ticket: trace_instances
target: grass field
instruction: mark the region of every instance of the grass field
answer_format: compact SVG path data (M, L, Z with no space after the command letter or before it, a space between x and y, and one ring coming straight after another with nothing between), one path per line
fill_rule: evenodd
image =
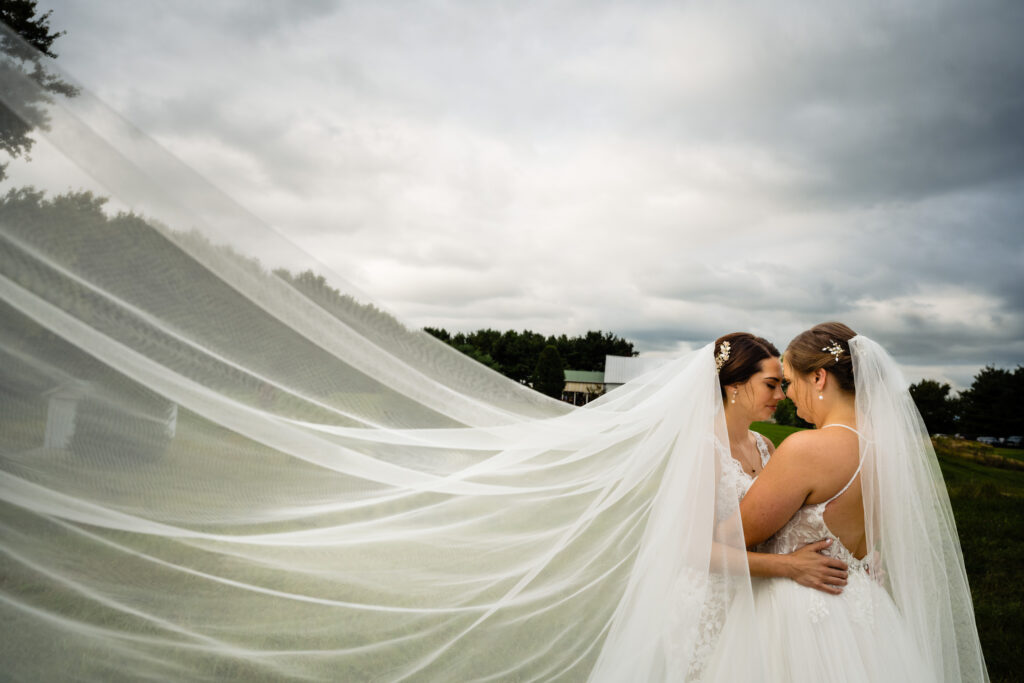
M1024 585L1019 579L1020 567L1024 565L1024 542L1020 538L1024 527L1024 471L992 466L985 462L997 462L996 458L986 461L988 455L1000 456L1015 462L1024 460L1024 451L1017 449L992 448L975 443L936 438L933 442L954 512L972 594L980 637L992 683L1005 683L1020 680L1018 668L1021 641L1024 637ZM755 423L752 428L768 437L777 445L796 429L767 423Z
M1024 636L1024 585L1020 580L1020 568L1024 563L1024 542L1020 539L1024 525L1024 472L991 467L961 458L937 443L937 455L950 495L972 592L979 632L992 682L1021 680L1018 669L1021 640Z
M995 454L1008 458L1016 460L1024 461L1024 449L1018 448L994 448L993 450Z
M757 422L752 425L752 429L762 434L772 441L777 447L783 439L793 432L800 431L800 428L765 422Z

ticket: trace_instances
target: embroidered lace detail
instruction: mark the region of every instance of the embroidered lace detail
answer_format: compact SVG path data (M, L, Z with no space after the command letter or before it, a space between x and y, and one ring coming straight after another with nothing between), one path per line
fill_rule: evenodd
M686 671L685 681L700 681L704 668L713 651L724 624L725 617L730 601L730 596L725 578L720 575L700 573L688 568L681 575L677 581L674 593L676 602L668 623L669 634L668 653L673 671ZM693 651L688 651L681 646L685 643L693 643ZM689 620L688 615L699 614L699 619Z
M770 452L767 443L766 437L765 437L759 433L754 433L756 443L761 459L762 468L767 465L770 456Z
M679 577L674 592L675 602L668 626L669 640L668 651L673 671L686 671L685 681L700 681L705 667L714 649L723 627L731 596L726 578L717 574L703 574L687 569ZM738 504L755 480L731 454L728 448L718 442L716 450L719 456L721 472L716 513L719 519L724 519L735 513ZM767 464L770 454L765 438L761 434L754 433L763 468ZM682 650L681 643L694 643L693 652ZM686 615L699 613L700 617L694 622L688 622Z
M844 590L844 594L851 603L853 608L852 619L858 623L870 627L874 626L874 604L872 598L872 578L866 573L851 574L851 579Z
M686 616L703 612L708 584L707 576L688 567L683 570L677 579L672 594L675 601L670 612L666 627L667 637L667 653L673 669L677 671L683 670L691 660L691 654L681 646L686 643L698 642L699 638L698 629L701 621L689 623Z
M829 599L843 599L851 602L857 619L868 624L873 623L873 607L868 583L873 580L871 576L871 555L858 560L828 528L823 518L827 502L803 506L777 533L758 548L764 552L783 554L789 553L807 544L829 538L834 542L822 552L846 563L849 568L849 582L840 596L814 595L808 607L808 616L812 623L819 623L829 615L827 604Z
M724 519L735 512L737 504L747 492L755 480L730 453L729 449L717 443L720 465L722 472L716 513L718 519ZM753 431L763 467L767 465L770 455L765 437Z
M812 596L808 609L808 614L812 623L819 623L829 615L829 611L826 605L823 594L816 594Z

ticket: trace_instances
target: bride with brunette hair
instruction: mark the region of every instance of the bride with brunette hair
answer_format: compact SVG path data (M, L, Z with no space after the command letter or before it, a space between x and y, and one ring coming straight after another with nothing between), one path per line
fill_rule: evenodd
M771 578L755 581L752 602L733 601L720 641L708 665L705 680L730 681L748 673L750 664L724 643L761 642L756 658L763 681L987 681L966 577L949 501L931 444L899 370L892 358L876 343L838 322L816 325L792 340L784 355L783 373L798 414L817 428L790 435L749 488L740 505L746 544L771 553L786 553L823 537L833 542L819 552L849 565L849 577L845 591L831 595L788 581Z

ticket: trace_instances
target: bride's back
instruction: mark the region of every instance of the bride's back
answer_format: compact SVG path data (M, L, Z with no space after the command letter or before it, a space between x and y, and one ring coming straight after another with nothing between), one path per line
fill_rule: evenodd
M830 425L806 434L801 445L806 451L805 456L815 464L806 470L811 491L806 500L805 505L826 504L822 516L827 527L855 557L861 558L867 553L863 501L861 493L860 459L859 436L844 425Z

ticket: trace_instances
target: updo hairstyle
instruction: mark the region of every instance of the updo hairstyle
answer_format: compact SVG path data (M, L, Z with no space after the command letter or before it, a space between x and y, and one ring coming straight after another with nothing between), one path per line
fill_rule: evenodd
M734 332L718 338L715 343L714 350L716 357L720 354L723 342L727 342L730 348L728 360L724 362L718 371L720 387L722 398L726 398L726 387L735 384L740 384L747 381L755 374L760 371L760 362L767 358L779 358L780 354L777 348L770 342L763 338L744 332Z
M855 393L855 387L852 360L849 348L849 340L857 335L850 327L838 322L825 322L817 325L797 335L789 344L785 352L785 360L796 373L808 375L820 369L824 369L837 381L840 388L849 393ZM838 359L828 350L834 341L841 350Z

